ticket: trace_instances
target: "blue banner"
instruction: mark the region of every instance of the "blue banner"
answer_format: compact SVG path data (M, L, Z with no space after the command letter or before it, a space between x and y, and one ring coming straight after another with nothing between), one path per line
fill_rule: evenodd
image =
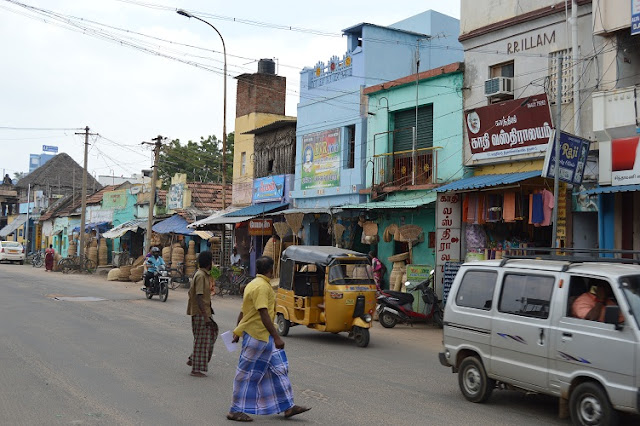
M285 175L278 175L276 176L272 176L254 179L253 188L253 194L252 198L253 202L279 201L283 199L285 186Z
M43 145L42 147L42 151L45 152L49 152L58 153L58 148L57 146L53 146Z
M636 35L640 34L640 0L632 0L631 4L632 8L631 13L631 35Z
M584 172L590 148L590 141L570 134L565 132L560 132L559 176L559 180L574 185L581 185ZM555 153L555 129L549 140L549 144L542 173L542 177L554 178L556 156Z

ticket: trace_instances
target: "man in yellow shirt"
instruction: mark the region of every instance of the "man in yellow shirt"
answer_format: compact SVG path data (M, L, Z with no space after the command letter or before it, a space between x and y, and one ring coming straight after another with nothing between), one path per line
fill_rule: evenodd
M236 421L247 422L254 420L246 414L268 415L284 412L285 419L307 411L311 408L294 405L293 392L288 376L288 362L284 349L284 343L277 333L274 323L275 313L275 295L270 282L273 275L274 262L272 258L264 256L256 260L257 277L246 286L244 291L242 309L238 319L238 326L233 330L235 343L243 336L242 348L233 387L233 400L227 419Z

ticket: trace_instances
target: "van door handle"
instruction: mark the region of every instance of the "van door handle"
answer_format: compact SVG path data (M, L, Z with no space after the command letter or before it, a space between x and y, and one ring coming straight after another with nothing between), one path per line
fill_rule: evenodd
M544 345L544 328L540 328L539 341L539 345Z
M572 333L567 332L563 332L562 335L564 337L572 338L570 337L572 337Z

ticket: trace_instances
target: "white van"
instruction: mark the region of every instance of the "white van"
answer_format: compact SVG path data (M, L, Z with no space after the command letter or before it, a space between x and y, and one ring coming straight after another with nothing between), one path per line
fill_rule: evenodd
M613 425L619 420L617 410L638 413L640 406L640 266L600 259L596 262L519 259L503 259L466 263L460 267L450 290L444 314L444 351L439 354L440 362L457 373L461 392L470 402L485 402L496 387L515 388L561 397L561 410L568 400L570 415L575 425Z

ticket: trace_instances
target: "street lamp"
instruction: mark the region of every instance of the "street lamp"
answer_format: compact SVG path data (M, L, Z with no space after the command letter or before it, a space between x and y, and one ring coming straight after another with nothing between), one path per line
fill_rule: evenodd
M226 128L226 115L227 93L227 59L225 42L220 32L210 23L182 9L178 9L177 13L183 16L196 19L206 24L215 30L222 42L224 58L223 80L223 124L222 147L222 206L223 210L226 209L226 139L227 135Z

